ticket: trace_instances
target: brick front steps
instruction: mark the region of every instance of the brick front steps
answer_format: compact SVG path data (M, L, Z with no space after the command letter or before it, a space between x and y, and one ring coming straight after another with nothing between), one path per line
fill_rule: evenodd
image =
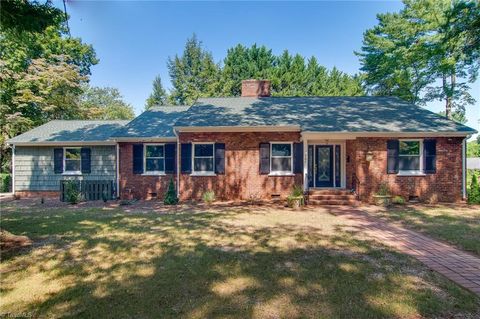
M350 206L358 204L356 197L350 190L342 189L310 189L308 197L308 205L348 205Z

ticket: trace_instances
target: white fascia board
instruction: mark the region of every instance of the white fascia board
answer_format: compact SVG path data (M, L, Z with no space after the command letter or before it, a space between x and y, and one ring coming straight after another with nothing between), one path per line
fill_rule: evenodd
M111 146L109 145L114 145L117 143L114 141L50 141L42 141L40 142L11 142L7 143L10 145L23 146L87 146L106 145Z
M189 127L174 127L174 130L178 132L281 132L289 131L294 132L300 132L301 130L300 126L204 126L198 127L193 126Z
M129 138L112 138L112 142L113 141L117 143L122 142L174 142L178 139L175 137L154 137L150 138L146 137L145 138L137 137L133 137Z
M468 136L472 133L464 132L320 132L302 131L302 138L311 139L355 139L359 137L397 137L401 138L416 137L463 137Z

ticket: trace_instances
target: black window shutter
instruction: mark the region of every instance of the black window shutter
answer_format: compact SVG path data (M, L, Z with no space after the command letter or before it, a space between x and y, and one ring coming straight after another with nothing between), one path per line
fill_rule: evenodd
M190 143L182 143L181 146L181 172L184 173L191 173L192 169L192 144Z
M434 139L430 139L428 140L424 140L423 144L424 146L423 154L424 156L424 170L426 174L434 174L436 171L436 140Z
M169 143L165 144L165 173L175 173L176 171L176 143Z
M397 140L388 140L387 143L387 173L390 174L394 174L398 173L399 161L399 141Z
M218 174L225 174L225 144L223 143L215 143L215 173Z
M91 173L91 149L89 148L81 148L81 172L87 174Z
M63 148L55 148L54 151L54 173L59 174L63 173Z
M259 149L260 148L259 154L260 158L260 174L269 174L270 172L270 144L268 143L260 143Z
M133 144L133 173L136 174L142 174L143 172L143 144Z
M294 143L293 146L293 160L294 170L293 168L294 173L303 173L303 143Z

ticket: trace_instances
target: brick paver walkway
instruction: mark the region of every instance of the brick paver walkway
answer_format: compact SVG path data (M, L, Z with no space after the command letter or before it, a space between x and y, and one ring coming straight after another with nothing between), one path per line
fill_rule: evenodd
M355 209L333 208L330 212L336 215L347 219L352 222L354 227L368 236L381 242L386 245L394 248L401 252L414 257L430 268L440 273L455 282L479 295L480 295L480 258L476 257L454 247L418 233L377 219L365 212Z

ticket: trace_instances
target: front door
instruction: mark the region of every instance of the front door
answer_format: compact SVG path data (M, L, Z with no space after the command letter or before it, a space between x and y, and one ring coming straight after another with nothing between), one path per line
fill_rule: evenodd
M316 165L315 174L315 187L334 187L334 161L333 163L334 156L333 149L333 145L315 145L315 167Z

